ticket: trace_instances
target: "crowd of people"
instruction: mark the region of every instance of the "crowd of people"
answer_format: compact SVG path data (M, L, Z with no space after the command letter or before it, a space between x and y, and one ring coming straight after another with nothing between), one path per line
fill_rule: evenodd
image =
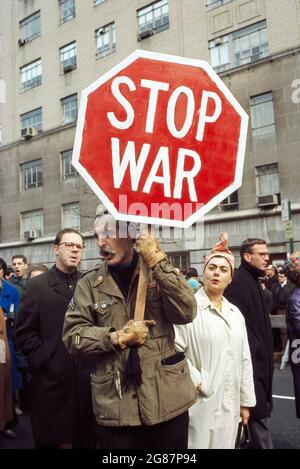
M240 266L236 270L234 257L228 246L228 238L225 233L205 258L201 281L196 269L190 269L185 276L172 266L156 240L147 233L124 233L124 222L116 222L102 205L97 211L94 227L95 236L102 262L83 275L78 269L85 248L82 234L74 229L63 229L57 235L53 244L55 263L50 269L42 265L29 265L23 255L13 255L10 272L5 261L0 258L0 430L8 437L17 437L17 418L25 407L29 408L33 436L36 449L57 449L69 446L73 448L136 449L235 448L239 424L249 427L252 448L271 449L273 445L268 423L272 410L273 353L277 346L282 350L287 339L282 330L279 338L272 335L270 314L286 314L291 366L294 378L297 417L300 418L300 363L296 345L300 338L300 252L292 255L279 271L270 263L267 245L263 239L248 239L243 242L240 251ZM146 267L147 274L143 302L139 284ZM136 317L137 303L141 311Z

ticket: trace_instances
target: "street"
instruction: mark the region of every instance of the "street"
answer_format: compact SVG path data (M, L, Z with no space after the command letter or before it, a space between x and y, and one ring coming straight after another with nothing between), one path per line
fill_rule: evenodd
M273 384L274 405L274 409L270 423L270 427L272 431L274 444L275 449L300 449L300 420L295 417L295 402L291 399L286 399L286 397L293 398L293 384L291 371L288 365L285 370L280 371L278 365L276 365ZM19 435L19 439L12 439L0 435L0 449L29 449L35 447L31 435L30 424L28 414L19 418L19 424L16 430Z

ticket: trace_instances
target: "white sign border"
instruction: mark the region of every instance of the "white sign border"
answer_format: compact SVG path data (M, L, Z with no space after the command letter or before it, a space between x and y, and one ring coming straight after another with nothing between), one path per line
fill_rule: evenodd
M72 160L72 164L76 170L83 178L89 186L103 203L109 211L116 219L133 222L185 228L189 227L236 190L242 185L242 179L247 137L248 122L249 118L247 114L208 62L201 60L183 57L143 50L137 50L130 55L115 66L82 91L76 129ZM85 121L85 117L88 100L89 95L95 91L101 85L113 77L122 70L138 59L142 58L179 64L192 66L205 70L212 80L234 108L241 118L241 124L234 182L189 217L184 221L147 217L139 215L130 215L119 213L116 209L114 205L96 183L79 161Z

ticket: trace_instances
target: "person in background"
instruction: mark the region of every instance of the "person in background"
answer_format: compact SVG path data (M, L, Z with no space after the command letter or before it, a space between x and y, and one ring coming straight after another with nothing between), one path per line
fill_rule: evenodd
M200 284L198 280L198 273L197 269L193 268L190 268L186 274L186 278L189 285L193 288L195 294L197 292L200 287Z
M2 308L0 306L0 432L9 437L17 437L17 435L10 427L14 419L13 404L13 395L11 383L10 360L10 354L6 331L6 322Z
M267 279L267 287L269 290L269 291L273 292L273 287L278 284L278 269L273 264L269 264L266 268L265 272Z
M190 408L189 443L189 449L234 449L240 418L245 425L249 418L249 408L256 404L251 359L244 318L238 308L231 304L222 296L225 289L231 281L234 270L234 257L227 247L228 235L222 234L219 241L205 259L203 272L204 286L195 294L198 310L197 315L192 323L182 326L175 326L175 342L178 350L185 353L188 359L192 378L198 393L197 402Z
M18 309L20 298L18 290L6 280L4 278L6 272L7 266L6 262L0 257L0 305L3 311L6 325L6 336L10 351L10 364L12 388L15 410L19 409L17 406L18 396L18 392L22 387L22 377L18 370L15 353L14 336L15 313ZM16 439L17 435L13 429L17 423L17 419L15 415L10 423L6 425L5 431L5 435Z
M26 273L27 277L27 280L31 279L48 271L48 267L42 264L30 264L28 268Z
M187 448L188 426L188 408L195 402L196 394L191 380L187 362L183 354L177 354L175 349L173 324L184 324L192 321L196 313L196 303L192 290L182 275L171 265L155 239L150 236L142 235L133 240L126 223L116 222L103 206L98 206L94 227L97 244L104 262L85 274L79 282L65 318L63 339L69 352L76 355L97 357L95 370L91 375L94 412L97 422L98 440L101 449L131 449L162 448L183 449ZM137 297L138 282L142 260L149 269L144 319L138 320L133 319Z
M288 301L293 292L295 287L288 279L283 269L278 269L278 283L274 285L273 290L273 295L275 306L275 310L277 315L286 315ZM287 341L287 332L286 328L280 329L281 336L280 340L281 344L281 350L285 350L286 345Z
M256 406L251 410L250 415L249 424L252 440L251 447L258 449L272 449L273 445L271 435L267 422L267 418L270 417L272 409L272 385L274 365L273 362L273 347L272 332L269 314L266 309L263 291L258 279L265 274L269 259L269 255L266 243L264 240L256 238L249 238L243 242L240 250L241 264L235 274L231 283L224 292L224 296L241 311L245 319L252 361L255 387L256 401Z
M289 343L289 352L291 368L293 375L296 410L296 414L297 418L300 418L300 251L299 251L292 254L286 262L284 266L284 271L291 283L294 285L295 289L288 300L287 307L287 327Z
M267 313L270 315L274 309L274 303L273 296L270 290L267 289L267 284L268 280L267 277L259 277L259 282L262 288L265 301L266 309Z
M83 237L77 230L66 228L57 233L54 243L55 263L49 271L28 281L26 292L22 297L16 328L16 340L20 349L27 358L32 374L32 384L30 405L32 429L37 449L57 449L66 443L73 444L73 448L91 448L95 446L94 423L90 391L90 378L91 364L69 355L62 341L62 331L65 314L69 303L73 295L76 284L81 275L78 268L83 253L84 245Z
M27 259L24 255L20 254L19 254L12 256L12 266L13 272L14 272L9 281L18 289L20 295L20 297L25 290L26 284L26 276L25 274L28 267Z
M13 267L8 266L6 272L5 276L5 280L9 281L13 275L14 273L13 269L11 268Z

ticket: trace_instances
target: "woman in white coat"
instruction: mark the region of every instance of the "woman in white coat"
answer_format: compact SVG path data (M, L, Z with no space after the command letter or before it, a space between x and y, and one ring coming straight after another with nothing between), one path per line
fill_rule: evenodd
M240 420L247 424L249 417L249 408L256 404L253 380L252 366L244 318L239 309L227 301L222 295L226 287L231 281L234 271L234 257L227 247L227 234L223 234L220 241L205 259L203 277L205 286L196 293L198 312L193 322L187 325L175 327L177 348L184 352L189 362L192 379L198 392L198 400L189 410L190 419L189 434L189 448L229 449L234 447Z

